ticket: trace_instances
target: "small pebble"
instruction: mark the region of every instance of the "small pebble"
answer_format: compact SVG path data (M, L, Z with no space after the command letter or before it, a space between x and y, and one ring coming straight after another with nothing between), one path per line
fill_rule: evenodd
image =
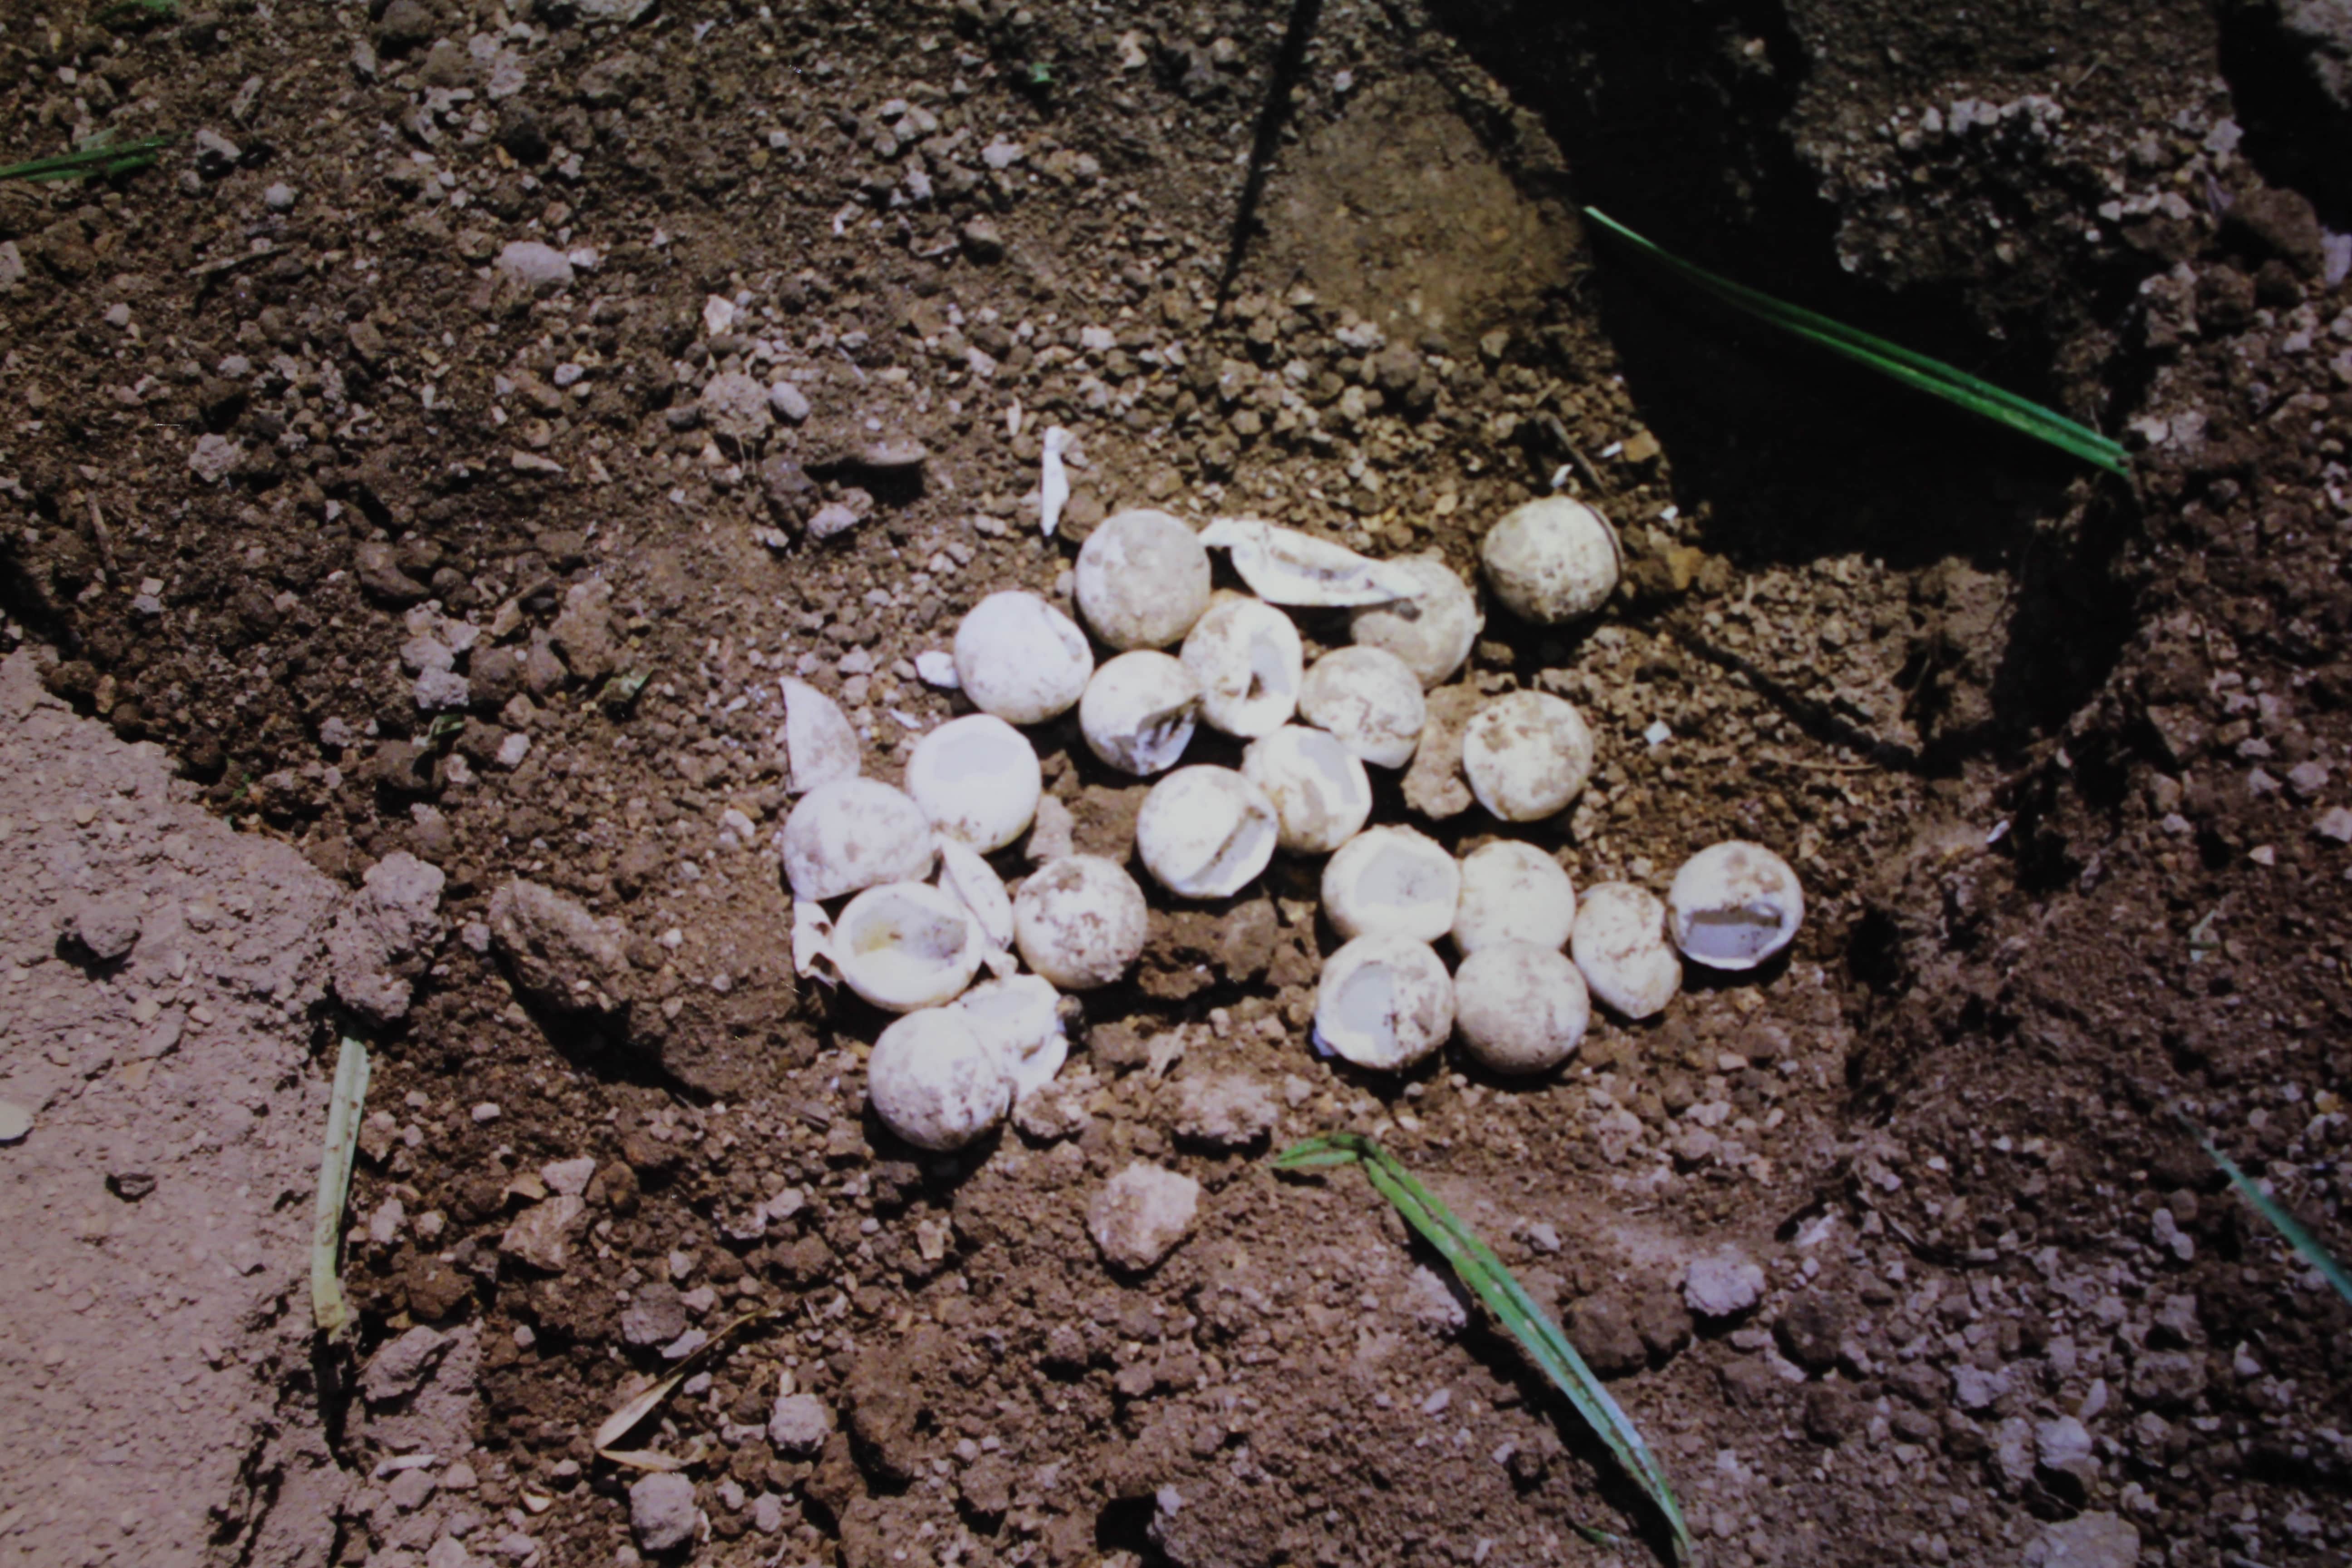
M21 1142L30 1133L34 1120L32 1111L25 1107L10 1101L0 1101L0 1145L11 1145Z

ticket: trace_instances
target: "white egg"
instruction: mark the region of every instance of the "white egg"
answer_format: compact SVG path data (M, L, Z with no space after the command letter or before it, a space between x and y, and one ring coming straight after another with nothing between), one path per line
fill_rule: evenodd
M1380 826L1360 833L1340 847L1325 866L1320 887L1325 913L1344 938L1394 934L1432 943L1451 931L1457 914L1462 875L1455 860L1441 845L1409 827Z
M1079 700L1095 664L1084 633L1069 618L1035 594L1008 590L988 595L961 619L953 642L956 668L964 693L979 710L1014 724L1039 724L1066 711Z
M1759 845L1736 840L1714 844L1693 856L1677 870L1667 897L1671 935L1683 953L1696 963L1722 971L1743 971L1759 965L1786 948L1794 938L1804 916L1804 896L1794 870L1780 856Z
M1439 554L1425 554L1394 559L1385 564L1411 578L1418 591L1410 598L1357 608L1350 615L1350 634L1356 645L1381 648L1402 659L1426 689L1442 684L1465 663L1486 622L1474 593Z
M1303 674L1304 648L1296 626L1283 612L1261 601L1234 595L1219 595L1184 640L1181 658L1202 685L1202 716L1216 730L1246 739L1269 733L1292 719Z
M1115 514L1094 530L1081 548L1075 566L1075 597L1085 621L1106 644L1121 650L1164 647L1181 639L1210 605L1212 574L1208 552L1192 529L1167 512L1141 508Z
M1614 529L1596 510L1568 498L1554 495L1526 503L1507 514L1482 540L1481 555L1486 575L1497 598L1522 618L1542 625L1558 625L1580 619L1598 610L1618 584L1622 551Z
M960 1149L994 1126L1008 1112L1013 1098L1013 1072L1001 1046L977 1031L969 1017L949 1007L913 1012L891 1024L877 1039L867 1063L867 1100L892 1131L910 1144L935 1152Z
M845 984L874 1005L899 1012L942 1005L968 987L982 958L981 932L954 895L920 882L893 882L869 889L852 899L835 923L832 952Z
M1399 769L1411 761L1427 719L1421 681L1401 658L1381 649L1352 646L1327 653L1305 672L1299 689L1298 710L1307 721L1337 736L1352 752L1372 765Z
M1263 790L1234 769L1196 764L1176 770L1152 787L1139 810L1136 829L1138 851L1147 869L1164 887L1184 898L1216 899L1231 896L1265 870L1279 840L1276 811Z
M875 780L854 778L825 784L805 795L788 816L782 836L782 858L795 899L824 900L887 882L920 880L930 874L935 852L931 826L919 806L901 791Z
M1090 751L1107 764L1134 775L1150 775L1172 766L1179 761L1193 736L1202 697L1200 682L1182 660L1160 651L1138 650L1118 655L1103 664L1091 678L1079 706L1080 727Z
M1007 846L1025 831L1035 812L1042 789L1041 765L1031 742L1004 720L983 712L951 720L922 737L913 748L906 768L906 790L942 834L984 854Z
M1627 1019L1643 1019L1663 1011L1681 987L1681 963L1665 932L1665 907L1654 894L1632 883L1605 882L1586 889L1579 903L1570 940L1570 953L1593 998Z
M1463 736L1463 767L1475 797L1495 816L1511 822L1536 821L1559 813L1585 787L1594 765L1595 742L1580 715L1571 704L1549 693L1523 690L1501 697L1475 714Z
M1328 731L1298 725L1286 725L1251 742L1244 752L1241 772L1265 793L1276 813L1279 847L1295 854L1328 854L1362 830L1373 805L1373 795L1362 761Z
M1412 1065L1439 1048L1454 1027L1454 985L1439 955L1428 944L1400 936L1367 936L1348 942L1325 962L1318 984L1314 1028L1317 1043L1359 1067L1393 1071Z
M1577 907L1572 879L1552 857L1524 842L1501 840L1485 846L1463 859L1461 900L1452 933L1457 952L1466 956L1503 941L1525 941L1555 950L1567 947Z
M1538 1074L1557 1067L1576 1051L1589 1026L1591 1008L1588 988L1575 964L1557 948L1508 940L1481 949L1464 961L1454 974L1456 1026L1471 1056L1494 1071L1514 1075Z
M1024 882L1013 902L1015 937L1021 956L1036 973L1064 990L1085 990L1118 981L1142 951L1148 931L1148 911L1142 889L1120 866L1098 856L1067 856L1047 862Z
M1003 1049L1010 1066L1015 1101L1053 1080L1066 1059L1068 1044L1060 1009L1062 998L1052 984L1039 975L1030 974L984 982L972 987L952 1004L950 1008L964 1015L978 1033Z

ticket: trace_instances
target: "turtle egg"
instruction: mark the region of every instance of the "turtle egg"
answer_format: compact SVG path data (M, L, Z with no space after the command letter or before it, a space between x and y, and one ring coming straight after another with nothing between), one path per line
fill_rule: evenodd
M1068 1044L1060 1012L1061 996L1051 983L1036 974L985 982L970 989L951 1005L951 1010L963 1014L977 1033L1002 1049L1013 1078L1015 1101L1054 1079L1066 1058Z
M1551 857L1526 842L1503 840L1486 845L1461 860L1462 897L1451 934L1457 951L1465 957L1503 941L1523 941L1557 951L1567 947L1577 905L1571 878Z
M1588 888L1580 901L1571 933L1570 953L1593 998L1631 1020L1644 1018L1661 1012L1679 991L1682 966L1664 930L1665 908L1651 892L1629 882L1605 882Z
M1181 660L1160 651L1139 650L1120 654L1103 664L1089 681L1079 706L1080 727L1089 749L1104 763L1131 774L1148 775L1175 765L1194 734L1202 693L1199 680Z
M1095 665L1084 633L1066 616L1036 595L1015 590L991 594L962 618L954 639L954 661L962 689L979 710L1015 724L1038 724L1065 711L1078 701Z
M1297 725L1286 725L1251 742L1244 752L1241 772L1265 793L1276 810L1280 848L1297 854L1326 854L1339 847L1364 828L1374 801L1363 762L1328 731Z
M1181 639L1210 605L1212 570L1206 549L1189 527L1167 512L1145 509L1122 511L1107 520L1091 532L1076 558L1075 599L1087 623L1104 642L1118 649L1162 648Z
M1009 845L1026 829L1035 812L1042 789L1041 764L1030 742L1003 719L983 712L951 720L922 737L914 746L906 769L906 790L941 834L984 854Z
M1592 770L1595 750L1592 736L1574 706L1548 693L1521 690L1498 699L1471 718L1463 736L1463 766L1473 793L1485 808L1501 820L1518 822L1539 820L1559 812L1582 790Z
M1579 619L1597 610L1617 586L1622 551L1614 530L1598 511L1578 501L1555 495L1531 501L1509 511L1486 536L1480 547L1485 574L1498 598L1521 618L1553 626Z
M1367 936L1348 942L1325 962L1318 983L1314 1029L1318 1045L1360 1067L1386 1070L1406 1068L1434 1051L1453 1030L1454 1009L1454 984L1438 954L1428 944L1402 936Z
M977 972L982 954L982 932L954 895L920 882L892 882L866 889L851 900L835 923L833 953L845 984L872 1005L899 1013L942 1005L962 993Z
M961 1148L992 1127L1007 1112L1013 1099L1013 1076L1003 1048L977 1029L969 1016L951 1008L933 1008L911 1013L888 1026L877 1041L867 1063L867 1100L886 1124L902 1140L928 1151L947 1152Z
M1295 712L1303 668L1303 647L1296 626L1285 613L1259 600L1227 595L1217 599L1185 637L1181 658L1202 685L1202 716L1216 730L1246 739L1265 735L1289 721Z
M1425 554L1392 559L1387 564L1409 576L1421 589L1412 598L1358 608L1350 616L1350 633L1356 645L1381 648L1402 658L1426 689L1447 680L1467 659L1485 621L1474 594L1439 554Z
M1464 961L1454 974L1456 1026L1470 1055L1493 1071L1515 1075L1540 1073L1554 1068L1576 1051L1589 1026L1591 1007L1587 986L1575 964L1557 949L1528 942L1505 941L1483 948Z
M1048 862L1024 880L1013 902L1014 935L1021 957L1040 975L1062 990L1083 990L1108 984L1120 977L1143 949L1149 924L1144 893L1130 875L1112 860L1094 856L1066 856Z
M875 780L852 778L824 784L805 795L787 818L782 834L782 858L795 899L824 900L892 881L918 881L929 875L934 857L932 829L920 806L901 791Z
M1677 871L1667 895L1670 930L1675 943L1690 960L1717 970L1742 971L1755 967L1782 951L1793 939L1805 914L1803 895L1795 873L1782 858L1758 844L1734 840L1715 844L1693 855Z
M1368 830L1349 840L1327 862L1321 880L1322 902L1334 928L1349 940L1368 935L1398 935L1430 943L1450 931L1456 919L1461 885L1460 868L1441 845L1411 828L1384 826Z
M1379 648L1350 646L1326 654L1306 671L1299 689L1298 710L1308 722L1333 733L1355 754L1373 765L1398 769L1411 761L1426 721L1426 708L1420 679L1400 657Z
M1153 786L1139 810L1136 829L1139 852L1148 870L1162 885L1183 898L1216 899L1230 896L1265 869L1279 838L1276 814L1265 793L1239 772L1223 767L1194 765L1179 769Z

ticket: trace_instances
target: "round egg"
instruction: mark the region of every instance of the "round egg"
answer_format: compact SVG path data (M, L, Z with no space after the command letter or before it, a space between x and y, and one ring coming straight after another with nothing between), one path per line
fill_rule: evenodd
M1623 1017L1639 1020L1663 1011L1680 989L1682 964L1665 931L1665 907L1653 893L1633 883L1604 882L1587 889L1579 903L1570 939L1570 953L1592 997Z
M1495 817L1512 822L1536 821L1559 813L1584 788L1592 770L1596 752L1592 736L1575 707L1549 693L1524 690L1499 698L1477 712L1465 728L1462 763L1473 795Z
M906 768L906 790L941 834L984 854L1009 845L1025 830L1034 815L1042 790L1041 765L1031 742L1004 720L983 712L951 720L923 736L913 748Z
M1591 1009L1588 989L1576 965L1557 948L1507 940L1480 949L1463 962L1454 974L1456 1027L1470 1056L1492 1070L1518 1077L1555 1068L1577 1050L1589 1026Z
M1234 769L1195 764L1179 769L1155 784L1139 809L1136 830L1139 855L1156 881L1183 898L1214 899L1231 896L1265 869L1278 841L1277 816L1265 792Z
M1402 936L1368 936L1350 941L1325 961L1318 988L1314 1028L1317 1043L1358 1067L1395 1071L1422 1060L1440 1047L1453 1028L1454 1014L1454 986L1442 960L1430 945Z
M1522 618L1542 625L1558 625L1583 618L1599 609L1618 584L1622 552L1615 530L1596 510L1566 497L1552 496L1528 502L1507 514L1481 541L1481 560L1488 582L1499 600Z
M1411 668L1424 689L1435 687L1452 677L1466 661L1486 621L1474 593L1439 554L1423 554L1393 559L1386 564L1408 575L1422 590L1411 598L1358 608L1350 615L1350 635L1356 645L1378 648L1395 655Z
M1063 990L1083 990L1108 984L1119 978L1140 953L1147 936L1148 914L1144 895L1133 878L1118 864L1097 856L1069 856L1048 861L1024 881L1013 901L1014 939L1021 957L1034 972Z
M978 710L1014 724L1037 724L1055 717L1077 703L1094 669L1093 655L1083 632L1066 616L1034 593L1006 591L989 595L961 619L953 642L954 663L961 689Z
M1760 845L1735 840L1712 845L1693 856L1678 869L1668 892L1669 931L1676 946L1692 961L1722 971L1745 971L1764 963L1784 950L1794 938L1804 916L1804 896L1795 873L1783 858Z
M1164 647L1181 639L1210 605L1211 566L1207 551L1192 530L1166 511L1144 509L1120 511L1090 532L1076 559L1075 600L1088 626L1108 646L1121 650Z
M1524 940L1556 951L1567 947L1577 906L1571 879L1554 858L1530 844L1503 839L1485 846L1461 860L1461 899L1452 933L1456 950L1465 957L1497 942Z
M1374 805L1372 792L1362 761L1327 731L1297 725L1286 725L1249 743L1241 764L1244 775L1264 791L1276 812L1279 847L1295 854L1328 854L1361 831Z
M1461 879L1458 863L1441 845L1412 828L1380 826L1350 837L1326 863L1320 884L1324 912L1342 936L1397 935L1432 943L1450 931L1457 914Z
M898 1137L920 1149L948 1152L965 1146L1001 1121L1012 1105L1013 1076L1002 1046L975 1030L970 1018L951 1008L939 1007L913 1012L889 1025L877 1039L867 1062L867 1100L886 1125Z
M1298 711L1307 722L1330 732L1364 762L1379 766L1399 769L1411 761L1426 721L1426 707L1420 680L1398 656L1374 647L1350 647L1327 653L1305 672L1299 689Z
M1293 718L1303 675L1304 647L1295 625L1284 612L1256 599L1227 594L1217 598L1184 639L1181 658L1202 685L1202 717L1218 731L1248 740L1267 734Z
M903 792L875 780L850 778L822 784L803 796L788 816L782 835L782 859L795 899L824 900L891 881L919 881L929 875L935 854L931 825L919 805Z
M1139 776L1160 773L1177 763L1192 738L1202 696L1199 681L1183 661L1160 651L1139 650L1121 654L1102 664L1089 682L1078 708L1081 730L1090 752L1108 765Z

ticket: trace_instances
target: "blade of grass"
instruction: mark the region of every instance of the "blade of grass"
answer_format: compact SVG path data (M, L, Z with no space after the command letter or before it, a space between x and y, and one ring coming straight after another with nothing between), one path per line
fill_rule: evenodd
M1948 364L1734 281L1678 258L1595 208L1585 207L1585 216L1648 259L1745 314L1876 371L1885 375L2063 450L2110 473L2128 477L2129 458L2122 444L2060 414Z
M1275 1156L1276 1169L1297 1170L1360 1163L1376 1191L1388 1199L1412 1228L1436 1247L1492 1314L1507 1328L1655 1505L1671 1530L1677 1561L1688 1560L1692 1548L1688 1527L1662 1466L1631 1422L1558 1326L1486 1244L1378 1142L1353 1133L1336 1133L1306 1140Z
M2352 1303L2352 1276L2313 1234L2223 1152L2199 1124L2177 1107L2174 1113L2250 1205L2267 1220L2345 1300Z
M342 1217L348 1198L362 1106L371 1070L368 1053L361 1040L347 1037L342 1039L329 1110L314 1214L311 1268L314 1325L331 1338L341 1338L349 1331L350 1314L340 1283L340 1254Z
M155 164L161 151L171 144L173 137L159 134L117 144L99 140L68 153L0 167L0 180L14 179L46 181L116 175Z

